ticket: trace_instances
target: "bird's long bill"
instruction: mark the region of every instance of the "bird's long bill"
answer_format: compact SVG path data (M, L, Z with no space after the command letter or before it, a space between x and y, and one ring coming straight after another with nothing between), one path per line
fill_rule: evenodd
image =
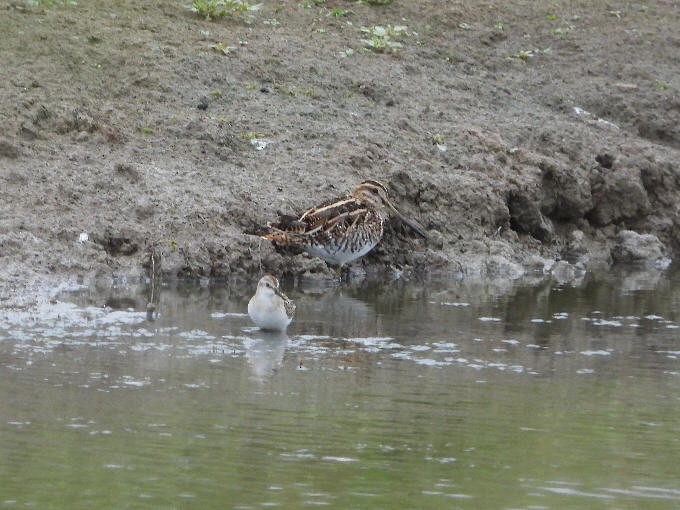
M386 203L391 210L399 219L416 233L424 239L427 239L428 237L423 227L415 221L405 216L400 212L389 202Z

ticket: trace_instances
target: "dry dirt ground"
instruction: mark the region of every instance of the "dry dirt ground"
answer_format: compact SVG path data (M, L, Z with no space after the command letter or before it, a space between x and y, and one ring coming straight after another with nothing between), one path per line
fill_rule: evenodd
M675 0L640 1L500 1L394 0L385 6L346 0L263 0L260 10L209 21L189 10L190 0L151 2L114 1L0 0L0 303L12 304L58 282L147 276L152 253L164 277L255 279L262 271L291 276L333 276L324 263L305 255L283 256L256 235L278 211L299 212L316 203L343 194L367 177L386 183L397 206L427 228L429 241L418 240L398 223L390 223L380 247L353 266L353 275L387 270L399 274L435 272L513 277L525 271L549 270L556 259L565 275L593 264L630 263L662 267L680 251L680 4ZM368 44L373 29L376 45L383 44L379 26L393 36L384 49Z

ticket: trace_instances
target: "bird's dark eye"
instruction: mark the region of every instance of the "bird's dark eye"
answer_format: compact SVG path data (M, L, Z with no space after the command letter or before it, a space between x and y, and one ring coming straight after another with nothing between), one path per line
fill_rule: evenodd
M378 195L379 193L377 189L375 188L373 188L372 191L372 193Z

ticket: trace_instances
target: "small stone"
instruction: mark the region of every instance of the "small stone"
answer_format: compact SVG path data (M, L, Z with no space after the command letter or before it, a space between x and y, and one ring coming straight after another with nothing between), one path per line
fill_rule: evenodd
M75 141L80 142L84 142L89 140L89 133L85 131L82 131L78 133L75 138Z
M5 157L11 159L15 159L19 157L20 153L19 149L16 146L5 140L0 140L0 157Z
M666 248L656 235L650 234L640 234L631 230L623 230L618 233L617 240L618 243L612 248L612 258L616 263L641 264L647 267L654 267L662 270L670 265L670 260L666 255Z

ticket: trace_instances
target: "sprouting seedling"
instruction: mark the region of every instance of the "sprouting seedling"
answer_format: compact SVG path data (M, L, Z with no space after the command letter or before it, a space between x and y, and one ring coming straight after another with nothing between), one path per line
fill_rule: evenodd
M521 60L527 60L535 55L535 54L534 50L521 50L516 54L513 56Z
M345 17L350 15L353 14L353 11L346 9L338 7L337 7L330 9L329 15L336 18Z
M565 27L559 27L555 28L554 33L557 35L565 35L574 30L575 26L573 25L569 25Z
M669 83L666 82L662 80L656 80L655 83L657 90L662 91L666 91L671 88L670 87Z
M229 55L236 48L226 45L225 43L221 42L217 42L216 44L212 45L211 44L211 49L215 50L217 52L221 53L225 55Z
M382 26L362 27L361 31L369 35L369 39L360 39L365 48L378 52L383 52L389 50L395 52L399 51L403 45L397 40L403 36L407 36L411 35L408 31L406 26L396 25Z
M447 149L444 136L442 134L438 133L430 134L429 132L432 145L436 146L441 152L445 152Z
M204 16L206 20L210 20L227 15L252 11L256 11L260 9L263 4L251 4L244 0L192 0L191 10L202 16Z
M515 58L524 61L526 61L540 54L550 54L552 50L549 47L541 50L540 49L526 50L521 50L517 53L511 56L511 58Z

